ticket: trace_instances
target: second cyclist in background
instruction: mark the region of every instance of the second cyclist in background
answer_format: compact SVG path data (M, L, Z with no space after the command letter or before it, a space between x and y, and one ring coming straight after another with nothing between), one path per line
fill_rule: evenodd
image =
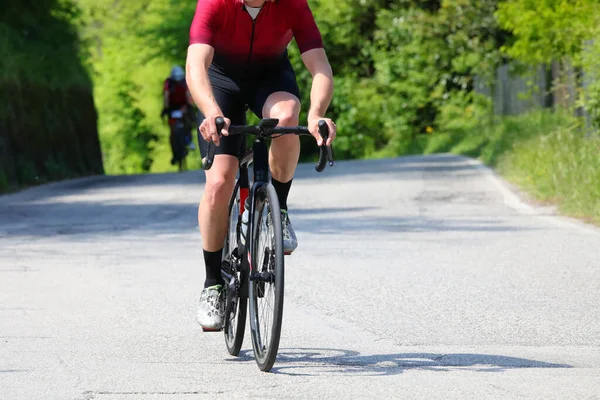
M175 154L174 137L174 131L175 121L172 117L172 112L180 111L183 116L183 121L186 127L185 141L187 146L191 149L195 148L192 139L191 131L194 125L195 116L193 102L186 82L184 69L177 65L172 68L170 76L165 80L164 84L163 95L164 107L161 115L169 117L170 137L171 147L173 151L173 157L170 164L175 164L176 160Z

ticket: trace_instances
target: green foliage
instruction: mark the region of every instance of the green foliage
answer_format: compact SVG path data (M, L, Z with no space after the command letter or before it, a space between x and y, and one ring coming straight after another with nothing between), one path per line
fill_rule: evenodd
M597 0L546 0L542 1L526 0L507 0L499 6L497 14L500 24L513 33L513 41L502 49L510 56L519 62L531 65L542 63L560 62L563 71L571 67L575 67L576 105L587 109L596 128L600 128L600 77L598 73L598 60L600 56L600 10Z
M44 162L44 166L48 176L52 180L59 180L74 177L78 175L74 173L66 166L63 155L56 156L52 155Z
M424 146L423 153L428 154L451 151L475 157L480 155L480 151L490 139L484 133L490 130L492 123L490 119L490 111L491 103L489 98L470 92L455 92L441 108L438 121L441 131L434 131L426 138L422 139ZM480 135L473 135L472 132L480 132Z
M576 122L569 126L556 126L544 134L530 135L529 138L523 139L504 158L499 165L500 170L510 179L520 185L543 201L551 201L558 204L561 210L568 214L600 223L600 157L600 138L585 139ZM528 131L534 126L527 126Z
M597 0L507 0L500 4L497 15L501 25L514 34L515 41L505 49L512 58L531 64L548 63L554 60L560 60L566 57L572 58L576 63L580 59L582 47L585 41L596 36L600 27L600 13Z
M10 183L6 174L4 170L0 168L0 193L4 193L9 191L10 187Z
M30 185L38 183L39 177L38 172L34 164L28 159L24 157L19 157L17 160L17 167L19 182L26 185Z
M12 187L43 182L49 179L59 179L69 176L103 172L96 128L96 114L92 100L91 80L82 59L85 55L80 52L81 44L78 34L81 18L80 10L72 0L54 0L24 1L6 0L0 15L0 168L2 172L2 180Z
M594 0L308 0L322 33L335 76L336 89L329 113L340 128L335 146L338 158L384 157L410 153L452 152L481 158L545 199L558 199L566 211L599 219L598 139L584 139L580 121L559 113L551 114L546 112L508 118L493 117L491 99L474 93L475 77L490 84L493 93L495 69L508 58L520 65L530 66L555 61L575 67L578 104L587 108L596 127L600 127L600 9ZM11 145L51 143L62 150L27 157L19 152L9 152L17 168L9 169L0 164L0 190L6 190L13 175L25 184L73 176L81 170L102 170L88 162L90 157L63 144L79 141L78 133L84 124L96 126L96 113L85 104L92 80L104 161L108 173L133 173L171 170L168 126L160 118L163 82L173 64L185 64L189 28L196 1L156 0L40 0L33 2L11 0L0 21L0 119L19 135L2 139L3 156ZM294 44L288 48L302 94L301 124L305 122L310 98L311 79ZM314 157L314 139L303 139L302 159ZM188 156L188 167L200 168L200 157L197 151ZM85 112L68 113L79 100ZM25 118L30 108L35 109L35 118ZM17 130L15 120L23 121Z
M14 0L8 0L0 19L0 83L42 85L49 88L67 88L71 86L90 87L90 80L78 57L79 47L76 26L80 17L79 10L71 0L42 0L34 2L25 2Z
M336 91L328 114L337 121L339 131L336 143L337 158L351 158L411 152L419 149L417 137L437 128L440 108L456 92L470 92L473 88L474 75L491 76L500 59L499 47L504 43L506 33L499 29L494 16L497 0L449 0L437 1L379 0L367 2L363 0L313 0L310 4L322 33L328 55L336 77ZM195 2L178 2L171 0L108 2L78 0L83 10L84 34L94 72L95 97L100 116L99 125L107 171L114 173L170 170L169 159L168 130L158 117L163 102L159 91L172 63L184 64L189 26L194 12ZM310 97L311 78L303 63L295 45L288 49L301 88L303 109L300 122L305 123ZM310 139L303 139L303 159L314 156L314 145ZM192 166L199 166L199 158L196 151L190 159ZM125 87L128 95L119 92Z
M596 40L592 41L588 41L582 53L582 64L585 75L582 84L584 87L580 93L581 103L586 109L590 115L591 120L593 125L596 129L600 128L600 41L600 35L596 35Z
M185 65L189 25L194 14L195 2L177 2L172 0L148 1L99 2L94 0L77 0L83 11L84 27L82 31L89 55L89 63L93 71L95 91L95 101L99 114L99 128L106 171L111 174L150 172L173 170L169 162L171 157L168 125L159 117L163 106L162 92L163 84L173 64ZM192 152L188 158L188 167L197 169L200 165L199 152Z
M538 63L581 50L582 42L594 32L592 0L571 2L550 0L539 2L524 0L434 0L430 1L402 0L314 0L309 2L319 25L335 75L336 88L329 115L336 120L339 128L336 150L338 158L379 157L418 152L453 151L480 157L495 166L517 141L538 135L540 127L506 119L500 123L492 117L490 100L474 93L474 76L491 83L496 69L507 55L523 63ZM171 170L167 128L158 116L162 105L161 84L173 63L184 64L187 45L187 35L196 2L177 2L173 0L105 2L78 0L82 9L83 31L94 76L96 104L100 114L100 128L107 171L114 173ZM303 64L296 46L291 45L288 50L301 87L303 108L301 123L305 122L309 101L311 77ZM306 138L302 155L304 159L314 156L314 144ZM199 167L199 157L195 151L190 160L192 169ZM600 102L593 94L585 99L589 106ZM596 93L600 93L594 80L590 84ZM599 58L588 56L588 65Z
M391 1L366 2L358 0L332 1L322 0L311 4L326 45L326 49L336 77L336 88L330 114L338 123L339 130L336 148L338 157L356 157L393 155L420 150L418 135L436 129L440 107L456 92L472 92L475 75L490 77L501 60L499 49L506 39L506 33L498 28L494 15L497 0ZM298 51L294 47L290 54L302 88L310 88L310 77L304 70ZM304 89L303 104L309 103L308 89Z
M476 96L476 101L464 107L463 99L457 99L444 107L444 118L449 122L445 129L438 135L432 135L428 140L427 153L450 152L480 158L487 164L495 166L504 155L513 152L515 143L527 140L532 137L543 136L558 129L566 129L578 122L562 113L536 112L516 117L498 117L491 121L484 118L489 100L480 96ZM474 118L460 118L460 113L471 114ZM446 136L446 140L440 140L436 136ZM442 146L436 145L439 141L443 142Z

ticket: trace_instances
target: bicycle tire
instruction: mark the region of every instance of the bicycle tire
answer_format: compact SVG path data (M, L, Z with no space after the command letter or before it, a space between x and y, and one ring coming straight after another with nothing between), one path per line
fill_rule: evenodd
M272 184L268 183L260 187L256 192L254 203L255 209L251 249L252 271L264 274L265 280L258 281L254 279L249 282L249 296L250 324L253 348L256 361L260 369L265 372L271 369L275 361L279 347L282 323L284 295L284 264L283 241L280 209L277 195ZM265 304L266 298L270 298L272 293L273 303L269 310ZM264 241L265 247L260 246Z
M239 296L239 284L233 300L235 304L230 313L225 310L224 334L226 347L230 355L234 356L238 356L242 346L245 330L247 310L247 298L243 298ZM229 268L225 271L229 274L236 274L239 283L242 279L241 275L243 271L231 267L235 264L232 261L232 253L238 246L238 242L241 217L239 213L239 182L236 182L235 188L229 203L229 229L224 243L222 268ZM227 288L225 288L226 302L227 300Z
M187 155L185 139L185 131L183 126L177 124L175 128L175 133L174 131L175 139L175 154L177 162L178 170L179 172L183 172L186 168L185 158Z

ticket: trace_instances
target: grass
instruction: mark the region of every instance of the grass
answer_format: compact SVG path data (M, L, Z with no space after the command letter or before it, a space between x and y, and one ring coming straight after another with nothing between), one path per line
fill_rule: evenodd
M533 137L523 142L512 152L506 155L499 164L499 170L511 181L516 183L541 200L556 203L564 213L600 224L600 138L584 138L580 130L574 128L566 129L562 128L554 131L547 135Z
M528 114L515 117L504 117L489 125L474 123L458 124L445 131L419 138L418 142L425 154L447 152L474 157L495 168L510 181L515 183L540 201L556 204L564 214L580 218L600 225L600 138L597 134L586 137L579 121L565 114L538 111Z

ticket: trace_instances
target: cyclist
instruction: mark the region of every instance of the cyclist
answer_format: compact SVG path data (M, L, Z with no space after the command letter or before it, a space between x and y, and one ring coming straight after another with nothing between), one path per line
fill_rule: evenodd
M193 118L193 104L191 96L186 83L184 70L181 66L175 65L172 69L169 77L165 80L163 92L164 106L161 116L170 116L172 111L179 110L183 112L186 129L185 141L190 149L195 149L194 145L192 141L191 129ZM170 132L170 139L173 156L170 164L176 164L174 138L174 121L169 118Z
M245 124L246 106L260 118L279 118L279 126L295 126L299 124L300 96L295 74L287 55L287 46L295 37L305 65L313 77L310 95L311 102L308 115L308 127L320 146L322 141L318 132L318 120L326 120L330 133L327 145L331 145L336 133L335 123L324 117L333 95L333 74L324 49L321 36L306 0L199 0L191 27L186 69L190 91L201 112L199 118L200 148L204 158L210 140L217 145L213 167L206 174L206 187L199 207L198 218L203 246L206 277L198 308L198 322L206 330L221 330L223 322L222 281L220 270L223 246L228 227L228 203L234 187L238 164L238 157L246 144L244 136L227 137L229 124ZM288 215L287 200L300 153L299 137L286 135L272 140L269 156L271 175L281 208L285 253L290 254L297 246L297 240ZM224 117L226 122L222 138L218 135L215 123L216 117Z

